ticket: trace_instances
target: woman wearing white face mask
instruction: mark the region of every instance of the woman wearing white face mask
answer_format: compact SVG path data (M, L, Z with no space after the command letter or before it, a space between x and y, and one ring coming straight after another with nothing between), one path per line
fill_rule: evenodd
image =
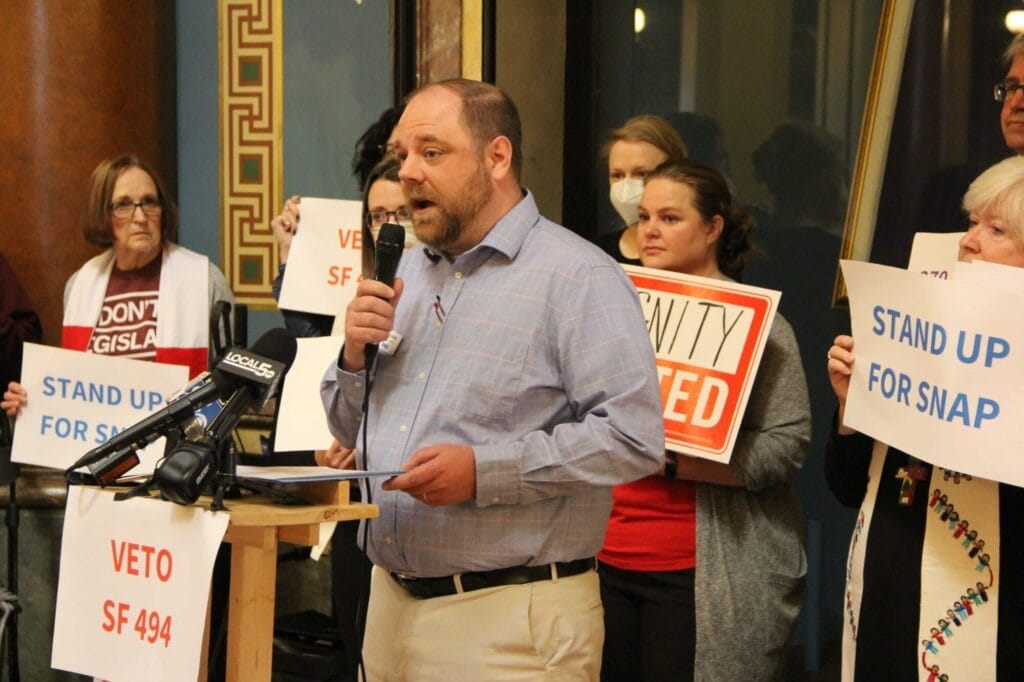
M643 189L643 179L659 165L668 160L679 160L687 157L687 149L679 135L665 119L652 115L639 115L630 119L611 133L602 154L608 159L610 191L609 195L611 203L626 225L626 229L621 235L619 241L619 252L627 259L635 261L639 258L636 239L637 212Z

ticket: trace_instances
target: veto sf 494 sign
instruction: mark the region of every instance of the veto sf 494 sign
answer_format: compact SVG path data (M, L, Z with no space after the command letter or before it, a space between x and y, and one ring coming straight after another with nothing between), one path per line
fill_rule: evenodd
M780 298L780 292L719 280L633 266L624 266L636 287L657 362L665 423L666 447L676 452L722 462L729 460Z

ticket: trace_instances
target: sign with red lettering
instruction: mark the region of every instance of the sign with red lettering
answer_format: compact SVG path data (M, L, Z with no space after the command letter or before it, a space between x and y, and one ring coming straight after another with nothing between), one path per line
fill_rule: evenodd
M214 560L228 524L228 514L151 499L134 499L116 502L110 492L76 486L69 487L63 534L51 666L107 680L193 680L197 678Z
M624 266L636 287L656 356L663 403L667 449L724 463L729 461L761 357L780 298L780 292L731 282L633 266Z
M279 302L279 308L333 316L337 316L354 296L356 287L361 275L362 243L362 204L358 201L303 197L300 204L300 221L291 245Z

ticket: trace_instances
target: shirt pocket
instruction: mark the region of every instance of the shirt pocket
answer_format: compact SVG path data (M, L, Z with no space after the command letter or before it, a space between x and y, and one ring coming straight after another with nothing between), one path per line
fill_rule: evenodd
M470 417L479 422L496 425L506 425L512 415L520 392L529 345L504 336L496 338L494 333L483 332L473 339L472 346L463 347L455 356L458 360L448 364L444 371L445 381L445 397L454 419Z

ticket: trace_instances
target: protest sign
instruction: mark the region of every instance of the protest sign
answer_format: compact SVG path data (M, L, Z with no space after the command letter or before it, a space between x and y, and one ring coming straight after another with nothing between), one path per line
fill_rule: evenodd
M1024 292L1024 268L976 260L971 262L956 262L952 271L952 278L958 283L975 284L986 288L990 291L1005 289L1011 291Z
M295 360L284 379L274 436L274 451L279 452L327 449L332 440L320 395L320 384L328 367L337 363L338 355L344 341L342 336L298 339Z
M362 242L362 205L360 201L311 198L301 199L301 219L290 249L279 302L279 308L333 316L339 315L353 296L361 274Z
M624 266L636 286L657 361L665 419L666 447L674 451L723 463L729 461L758 367L780 297L779 292L735 283L634 266Z
M68 493L63 533L51 665L55 668L89 675L106 680L197 680L214 559L229 522L228 514L156 500L138 498L117 502L109 492L72 485Z
M965 233L936 233L918 232L914 237L907 270L948 280L952 271L957 262L959 250L959 241Z
M991 287L963 281L921 276L914 272L864 262L842 261L843 275L848 287L855 358L843 423L927 462L955 471L1024 486L1024 464L1018 453L1024 430L1020 407L1024 406L1024 352L1024 321L1017 312L1024 307L1024 298L1002 288L994 295Z
M17 419L12 452L12 461L64 469L69 467L81 456L126 428L165 406L167 399L185 384L188 378L188 367L164 364L62 349L25 343L22 376L22 383L28 394L28 402ZM163 450L163 438L147 447L134 474L150 473Z

